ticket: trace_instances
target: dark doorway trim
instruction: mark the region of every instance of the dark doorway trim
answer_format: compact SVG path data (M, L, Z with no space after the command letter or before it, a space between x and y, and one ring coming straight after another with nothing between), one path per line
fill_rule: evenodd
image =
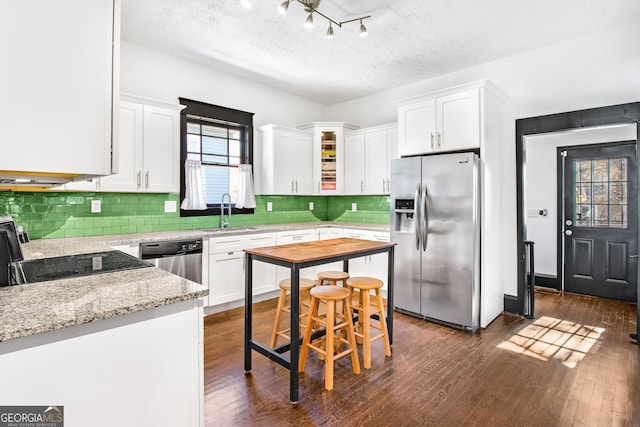
M525 160L525 136L574 129L617 124L626 124L633 123L640 124L640 102L547 115L516 120L516 178L517 200L517 249L518 275L517 296L504 295L504 309L509 312L523 314L526 277L525 255L524 248L525 233L524 182L523 175ZM640 132L636 137L640 140Z

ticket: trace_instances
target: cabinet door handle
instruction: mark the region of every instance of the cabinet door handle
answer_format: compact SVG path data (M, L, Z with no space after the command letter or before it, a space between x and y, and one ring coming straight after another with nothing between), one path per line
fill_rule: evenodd
M291 192L294 193L294 180L292 180L291 183Z
M441 134L442 133L438 132L438 142L437 144L438 150L441 150L441 143L442 141Z
M432 131L430 135L431 147L432 151L435 150L434 139L434 135Z
M137 174L137 189L140 189L141 187L141 171L138 171Z
M295 193L298 193L298 181L296 178L295 183Z
M148 189L149 187L149 171L146 171L145 176L145 188Z
M364 182L365 181L361 180L361 193L364 193Z

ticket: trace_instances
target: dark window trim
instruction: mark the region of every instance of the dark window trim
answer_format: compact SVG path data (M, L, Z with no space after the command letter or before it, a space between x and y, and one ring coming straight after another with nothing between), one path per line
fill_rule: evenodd
M246 132L247 142L240 150L248 150L247 157L248 162L253 165L253 119L254 113L247 112L230 108L210 104L185 98L179 98L180 104L187 107L181 110L180 119L180 202L184 199L186 190L185 185L184 164L187 157L186 147L187 147L186 125L187 121L187 115L210 118L222 122L239 126L244 127ZM221 211L219 202L218 204L211 205L205 210L184 210L180 209L180 217L207 216L219 216ZM250 214L254 213L254 209L239 209L232 205L232 214Z

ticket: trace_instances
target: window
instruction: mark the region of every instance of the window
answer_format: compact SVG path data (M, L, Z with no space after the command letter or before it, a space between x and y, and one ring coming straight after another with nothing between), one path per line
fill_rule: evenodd
M593 227L627 228L627 158L610 158L608 159L586 159L574 161L574 202L575 206L574 219L576 226Z
M180 98L180 103L187 107L181 111L181 201L185 195L185 177L184 164L186 159L194 159L201 162L206 201L208 209L200 211L181 210L181 216L219 215L222 195L229 192L233 206L237 198L239 174L238 165L243 164L252 164L253 142L253 114L232 109ZM254 209L238 209L234 207L232 213L252 213Z

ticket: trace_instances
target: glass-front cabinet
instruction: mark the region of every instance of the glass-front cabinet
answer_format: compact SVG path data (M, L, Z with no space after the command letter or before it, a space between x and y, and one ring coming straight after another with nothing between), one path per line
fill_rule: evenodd
M345 166L344 157L344 134L345 130L350 130L357 129L357 126L342 122L311 122L298 128L305 130L311 130L313 133L313 165L314 187L314 194L343 194L344 184L344 170Z

